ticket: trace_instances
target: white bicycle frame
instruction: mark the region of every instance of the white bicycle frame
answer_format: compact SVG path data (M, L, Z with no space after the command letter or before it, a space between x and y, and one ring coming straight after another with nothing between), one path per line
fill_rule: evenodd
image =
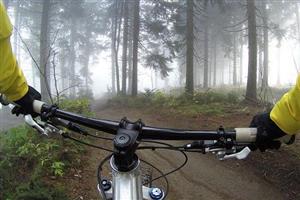
M150 200L159 200L164 198L164 193L161 189L157 188L150 188L142 185L142 181L140 167L140 160L135 168L128 172L121 172L115 168L114 162L114 158L112 156L110 160L110 164L112 171L112 180L111 187L105 191L102 191L100 184L97 187L100 194L103 199L124 200L143 200L141 199ZM105 194L102 193L105 192Z

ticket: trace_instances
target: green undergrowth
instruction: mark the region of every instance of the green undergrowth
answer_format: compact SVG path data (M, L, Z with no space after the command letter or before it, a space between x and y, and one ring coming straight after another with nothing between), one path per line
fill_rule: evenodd
M66 189L63 177L68 175L67 173L69 168L79 168L83 165L81 156L85 151L84 147L69 140L64 139L60 136L50 136L48 137L42 136L32 129L24 125L0 133L0 199L7 200L67 200ZM60 108L76 113L87 115L92 115L89 101L85 99L77 100L63 100Z
M41 199L46 200L52 200L68 199L64 193L64 187L59 184L60 177L64 176L68 168L79 166L82 160L78 159L78 155L84 151L81 147L71 142L67 142L62 139L54 137L47 138L41 136L31 129L25 126L19 126L21 127L14 128L0 134L0 199L9 200L11 199L16 200L37 200ZM52 185L47 184L49 177L59 180L56 184Z
M220 87L215 89L199 89L192 95L185 93L180 89L174 89L168 92L166 92L159 90L145 90L145 92L141 93L136 97L118 95L114 97L107 103L112 106L125 106L130 108L151 109L159 109L163 108L169 111L190 116L194 116L199 114L214 115L223 115L234 113L250 113L253 106L257 105L260 110L269 110L288 89L286 88L269 88L265 90L258 88L257 95L258 101L256 101L250 106L244 103L245 95L245 88L236 88Z
M158 90L146 90L145 92L140 94L136 97L124 96L117 96L112 98L108 103L109 105L116 106L125 106L135 108L147 108L156 109L165 108L174 112L193 116L199 114L223 115L228 112L230 113L234 112L238 112L245 111L241 103L243 99L240 91L236 91L220 92L215 91L211 91L197 92L193 95L185 94L178 95L168 94Z
M91 103L89 99L85 98L80 98L76 99L65 99L61 100L59 107L62 109L75 113L82 114L86 116L93 116L94 114L91 110Z

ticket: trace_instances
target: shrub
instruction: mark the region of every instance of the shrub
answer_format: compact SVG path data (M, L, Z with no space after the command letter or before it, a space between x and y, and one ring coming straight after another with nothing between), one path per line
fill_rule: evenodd
M167 96L161 91L157 90L153 95L151 98L152 103L155 105L165 105L165 104L168 100L168 96Z
M200 113L207 114L222 114L225 110L226 105L231 105L235 107L241 100L242 91L214 91L210 90L206 91L198 91L193 95L186 93L182 93L179 95L173 95L167 94L160 90L154 90L146 89L144 93L142 93L136 97L123 96L119 96L112 98L109 102L110 105L115 106L123 106L139 108L152 107L159 107L172 108L173 111L182 113L190 115L195 115Z
M226 100L226 96L224 94L220 93L218 93L209 91L207 92L201 92L195 93L194 98L193 96L194 103L200 104L204 104L218 102L225 102Z
M91 109L90 100L86 98L83 98L79 99L65 99L61 101L59 107L62 109L72 112L82 114L89 116L93 115L93 112L92 114Z
M241 100L238 93L236 92L232 92L234 91L227 93L227 99L228 103L230 103L234 104L240 102Z
M51 166L52 171L53 169L53 174L56 176L60 176L60 177L64 175L64 169L65 165L64 163L60 161L55 161L57 162L53 162Z
M50 191L44 184L43 187L36 187L32 188L28 183L33 183L50 175L61 176L64 174L64 169L70 165L74 166L75 163L70 163L70 160L61 159L66 152L65 149L71 148L73 150L68 152L68 157L76 157L79 150L73 143L62 144L62 140L58 140L54 138L50 138L44 139L31 129L21 125L20 127L14 128L0 135L0 179L0 186L1 190L0 195L0 199L6 199L16 194L20 196L14 196L10 199L55 199ZM20 185L26 185L26 190L23 188L21 193L17 192ZM44 192L48 190L48 194ZM42 194L46 195L48 196L43 196Z

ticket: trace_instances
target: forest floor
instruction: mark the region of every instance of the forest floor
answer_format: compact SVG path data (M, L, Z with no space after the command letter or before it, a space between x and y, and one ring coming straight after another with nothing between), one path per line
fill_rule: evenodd
M223 200L227 199L240 200L254 200L258 199L273 200L279 199L290 200L300 199L300 142L296 140L296 144L289 146L283 146L279 151L268 151L262 154L258 151L251 153L249 157L245 160L239 161L235 160L219 161L213 155L194 153L188 154L189 160L187 164L183 169L168 176L170 187L169 195L167 199L205 199ZM188 117L174 114L168 110L148 108L141 110L116 106L102 106L96 108L96 117L103 119L108 119L119 120L125 116L132 120L141 119L148 125L153 126L194 129L215 129L222 125L229 127L247 127L253 115L260 108L251 107L249 112L228 113L224 116L218 116L200 115L192 117ZM96 170L100 161L108 154L100 150L88 148L87 152L82 158L86 164L80 169L71 169L67 176L64 178L70 194L70 199L75 200L94 200L99 199L97 188ZM145 151L139 154L142 158L150 162L163 171L166 172L182 163L183 159L181 154L177 153L160 151ZM100 142L96 144L106 147L111 147L111 143L98 141Z

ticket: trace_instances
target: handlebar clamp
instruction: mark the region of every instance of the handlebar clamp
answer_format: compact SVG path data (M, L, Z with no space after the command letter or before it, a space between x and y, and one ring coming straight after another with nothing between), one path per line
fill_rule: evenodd
M119 125L119 129L117 130L117 134L114 139L114 146L115 152L113 157L115 167L120 171L129 171L136 167L138 159L135 153L136 150L138 145L137 141L140 134L144 125L141 120L139 120L135 122L130 122L127 118L123 118L120 122Z
M53 104L53 105L45 107L44 106L40 116L42 121L46 121L53 117L53 115L54 117L57 110L58 108L59 110L59 108L57 104Z

